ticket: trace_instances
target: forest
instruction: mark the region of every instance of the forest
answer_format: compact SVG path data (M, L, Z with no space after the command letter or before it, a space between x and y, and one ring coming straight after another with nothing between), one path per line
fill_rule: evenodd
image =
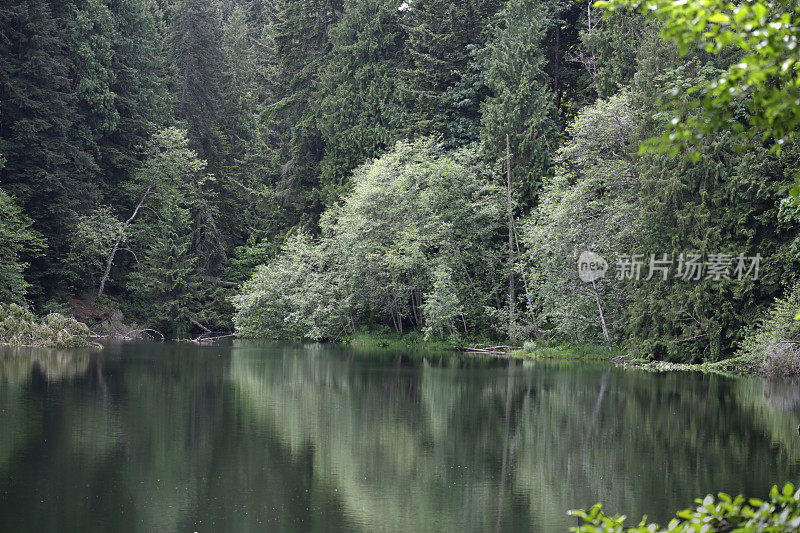
M798 203L800 82L796 50L800 13L796 0L697 1L460 0L6 0L0 13L0 299L40 315L63 313L102 333L118 322L176 339L205 332L233 332L244 337L337 341L370 331L452 343L495 341L611 346L648 359L685 363L712 362L735 357L770 373L800 373L800 207ZM579 259L587 250L602 258L605 275L586 281L579 274Z

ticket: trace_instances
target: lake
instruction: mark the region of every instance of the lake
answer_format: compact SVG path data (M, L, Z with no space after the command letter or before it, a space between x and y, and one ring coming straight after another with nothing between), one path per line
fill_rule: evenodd
M605 364L568 361L508 361L447 354L316 345L235 341L224 345L150 344L109 345L102 351L3 350L0 354L0 531L299 531L481 531L561 532L578 523L565 512L601 501L607 511L627 514L631 525L645 514L663 523L699 496L720 491L765 497L772 484L800 480L800 388L797 382L725 377L695 373L652 373Z

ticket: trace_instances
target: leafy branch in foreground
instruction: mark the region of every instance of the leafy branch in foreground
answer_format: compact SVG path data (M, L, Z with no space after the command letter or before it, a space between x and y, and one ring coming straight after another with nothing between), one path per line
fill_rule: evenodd
M601 504L594 505L589 511L581 510L568 511L570 515L583 519L584 524L570 530L576 533L620 533L693 532L773 532L796 531L800 528L800 490L796 491L792 483L787 483L781 491L776 485L771 489L768 500L748 499L740 495L733 498L724 493L719 493L717 500L711 495L696 500L697 507L679 511L676 516L665 529L654 523L648 524L646 515L638 526L626 529L623 524L626 517L622 515L608 516L603 513Z
M664 136L648 140L641 148L676 154L680 147L688 148L701 143L705 135L713 131L730 130L750 136L761 133L765 141L773 139L773 147L777 152L792 137L800 124L800 72L798 65L797 45L800 32L800 6L790 0L729 2L722 0L703 0L688 2L675 2L671 0L603 0L594 4L610 11L632 8L660 22L662 39L676 43L682 56L697 49L717 55L731 52L741 57L718 76L690 87L685 94L695 96L682 106ZM670 96L676 101L681 89L675 88ZM689 156L699 160L699 152L693 149ZM793 193L800 191L797 184Z

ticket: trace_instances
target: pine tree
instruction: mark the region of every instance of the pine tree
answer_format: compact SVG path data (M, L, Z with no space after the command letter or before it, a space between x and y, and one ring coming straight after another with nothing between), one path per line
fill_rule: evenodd
M163 205L160 215L160 224L144 254L138 268L131 276L129 285L131 292L138 300L142 315L146 317L149 324L163 333L179 337L188 335L199 309L199 297L201 290L201 281L196 270L197 260L191 252L192 241L189 211L181 207L172 199L168 199Z
M481 77L476 77L473 62L473 51L482 47L487 36L486 28L502 3L496 0L469 0L462 2L450 2L446 0L418 0L406 3L404 22L408 35L407 53L411 64L403 73L403 89L413 111L407 129L409 133L427 135L433 133L445 134L447 145L456 146L472 139L463 139L461 131L471 131L469 127L460 123L464 120L477 122L479 101L468 101L466 97L481 97L485 94L480 88Z
M296 212L296 219L314 220L321 210L321 201L318 189L320 165L324 152L322 137L317 127L316 88L321 72L330 52L329 30L334 25L342 10L342 0L312 0L308 2L298 2L291 0L277 0L268 14L268 27L261 44L269 75L265 89L266 103L262 126L268 134L266 150L271 158L270 168L275 194Z
M547 59L543 52L543 44L548 31L555 22L552 6L535 0L509 0L502 14L502 21L489 45L485 76L487 84L493 92L482 108L484 129L483 138L487 156L495 160L505 157L507 133L510 138L510 152L513 159L513 182L518 191L517 198L524 208L535 204L542 178L550 171L552 152L558 147L557 110L551 80L547 72Z
M320 117L318 123L325 149L325 155L321 165L320 187L325 203L332 204L348 189L348 178L354 168L379 154L393 144L403 123L405 113L399 98L396 80L404 59L404 32L399 23L398 1L388 2L381 0L351 0L346 2L342 16L330 33L332 50L320 83Z

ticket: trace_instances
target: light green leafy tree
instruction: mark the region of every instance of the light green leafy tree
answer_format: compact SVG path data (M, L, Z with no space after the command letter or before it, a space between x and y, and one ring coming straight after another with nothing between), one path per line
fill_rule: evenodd
M413 142L400 142L389 153L357 169L352 177L353 189L343 202L330 208L322 217L322 236L315 241L302 232L288 241L282 253L259 269L233 302L237 310L235 321L239 333L250 336L332 338L354 333L360 325L388 326L400 332L433 324L432 328L486 329L488 321L483 311L485 305L498 302L500 254L496 247L502 219L502 196L472 147L448 153L437 139L424 139Z
M33 222L6 192L0 189L0 301L7 302L23 302L30 283L25 280L24 275L27 265L25 259L42 251L45 247L45 241L39 233L32 229Z
M432 272L433 282L432 288L424 296L424 302L422 306L422 310L425 324L423 330L427 339L434 333L438 333L441 339L445 337L445 332L452 336L456 331L457 327L456 321L463 317L463 310L456 293L451 271L447 266L443 265L438 267Z
M642 224L635 184L637 177L630 155L636 144L635 130L638 116L629 91L584 108L568 131L572 139L557 152L555 176L545 183L538 209L523 223L521 239L525 249L520 274L528 276L526 290L528 314L521 317L538 321L546 334L576 342L602 342L602 325L599 314L598 300L605 309L604 317L613 336L620 336L625 325L616 321L622 307L628 304L624 286L615 280L614 263L615 255L636 245ZM593 285L578 279L577 263L579 255L586 250L600 254L608 263L607 274Z
M712 131L730 130L751 136L758 135L773 142L776 151L792 138L800 125L800 71L797 48L800 31L800 6L792 0L729 2L725 0L704 0L688 2L677 2L670 0L602 0L595 4L611 11L633 8L660 22L662 38L676 44L683 56L696 48L717 55L732 52L739 58L722 73L687 89L687 93L696 96L678 108L667 132L661 138L653 139L645 146L677 154L680 145L698 145ZM677 96L681 89L674 88L672 95ZM700 154L693 150L692 157L698 159ZM741 105L747 110L741 113Z
M120 246L124 244L124 230L123 225L113 213L110 206L100 205L93 211L86 215L79 216L75 222L74 229L69 238L70 248L64 262L65 277L77 289L93 289L97 286L104 271L108 257L119 238Z

